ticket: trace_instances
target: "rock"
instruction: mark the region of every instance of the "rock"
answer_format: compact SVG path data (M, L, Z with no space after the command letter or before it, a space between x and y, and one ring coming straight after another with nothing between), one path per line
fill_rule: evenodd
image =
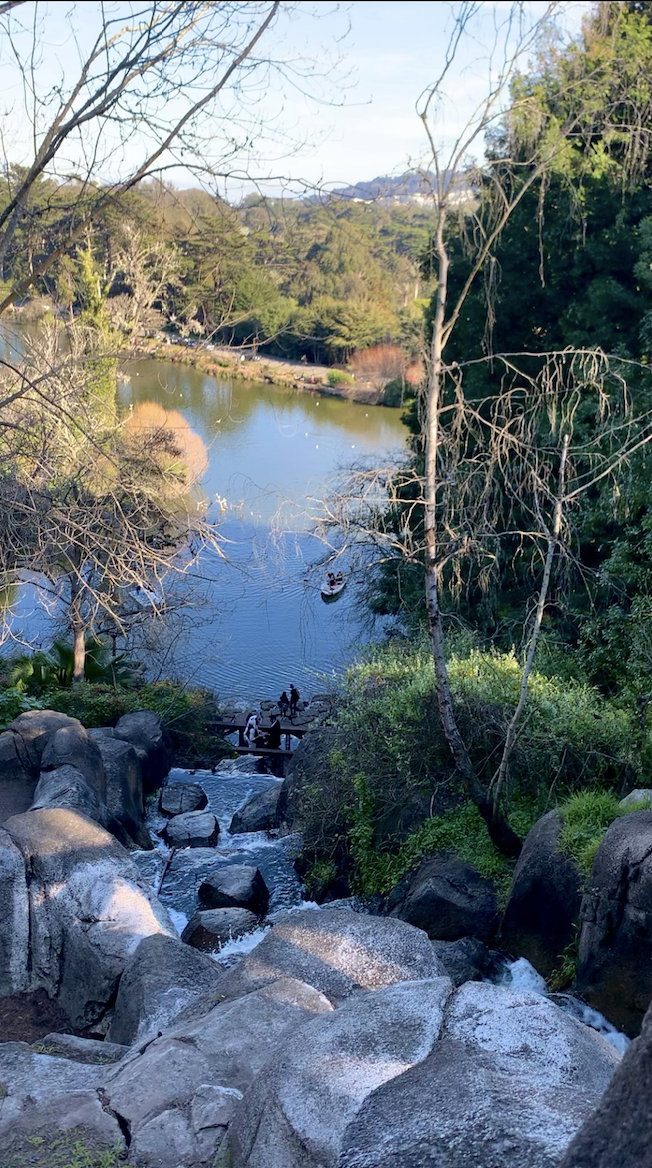
M287 774L281 785L276 811L276 821L272 826L277 827L283 824L292 829L300 824L304 793L312 788L321 789L328 781L330 776L328 759L331 751L339 742L338 730L333 725L313 729L301 739L288 764Z
M274 926L256 948L236 967L225 974L221 991L225 997L235 997L268 984L280 976L297 977L325 995L334 1004L339 1004L355 991L361 989L380 989L398 982L443 976L445 972L435 955L426 935L401 921L334 909L291 911L276 919Z
M54 770L64 767L74 768L81 773L98 800L103 803L106 799L106 785L104 767L101 754L97 744L88 734L85 728L75 720L71 720L76 724L63 726L49 736L41 757L41 772Z
M114 729L114 737L132 743L141 762L145 792L150 793L158 788L168 773L172 764L172 751L169 736L159 715L152 711L145 710L128 713L122 716Z
M81 771L70 765L63 765L55 769L43 771L36 788L30 810L34 811L49 808L65 808L77 812L107 829L109 814L105 804L101 803L96 793L89 785Z
M269 899L269 890L258 868L244 865L223 865L215 872L210 874L199 887L198 896L202 904L212 908L221 908L240 907L262 916L267 910Z
M582 899L579 957L576 984L578 992L616 1026L632 1038L639 1033L643 1017L652 997L652 811L630 812L611 824L597 852L590 881L590 890Z
M129 1045L142 1042L147 1038L166 1029L186 1006L217 988L223 973L215 962L175 938L159 933L143 939L126 964L120 982L114 1011L107 1035L109 1041Z
M469 983L456 991L447 1009L440 1039L428 1056L369 1095L343 1135L337 1168L502 1168L555 1168L576 1130L598 1102L618 1063L618 1057L599 1035L569 1017L545 998L484 983ZM298 1168L301 1160L288 1161L283 1168Z
M31 710L21 714L8 725L7 730L18 738L17 750L25 769L31 772L34 778L38 777L41 767L43 753L49 740L59 729L68 728L75 730L83 730L81 723L76 719L65 714L49 710Z
M153 845L144 823L144 797L142 768L135 748L128 742L103 734L95 738L103 762L106 779L106 802L110 813L122 826L137 846L142 849L150 849Z
M105 1068L34 1052L22 1043L0 1044L0 1082L3 1088L0 1104L0 1139L3 1149L3 1168L12 1168L28 1164L50 1165L56 1162L54 1148L50 1156L50 1142L61 1144L55 1137L56 1133L67 1132L72 1145L78 1139L92 1146L93 1150L124 1149L125 1144L121 1129L114 1116L103 1108L98 1092L104 1082ZM39 1160L41 1143L45 1158ZM31 1152L35 1159L26 1157L27 1150ZM60 1163L68 1163L65 1157Z
M38 1053L42 1053L70 1059L80 1063L98 1066L119 1062L130 1051L128 1046L116 1044L109 1041L94 1040L66 1033L49 1033L32 1045L32 1049Z
M219 836L219 825L214 815L206 811L194 811L175 816L167 823L160 835L171 847L188 847L195 848L216 846Z
M27 766L24 752L19 753L20 738L9 730L0 734L0 824L14 814L21 814L29 809L36 786L38 772L35 772Z
M230 825L229 832L233 834L270 830L278 826L277 808L282 784L275 781L270 787L255 795L244 804L234 815Z
M356 995L337 1010L304 1025L298 1043L294 1035L282 1044L237 1108L227 1139L235 1168L322 1168L337 1165L343 1135L366 1098L382 1085L429 1055L440 1034L445 1006L453 988L447 977L430 980L397 984L375 993Z
M563 824L558 811L551 811L536 822L526 838L514 872L500 934L502 947L515 957L524 956L543 977L549 977L559 966L562 953L573 939L579 919L582 889L582 877L573 860L559 849L559 835Z
M162 789L159 798L159 809L166 816L174 816L192 811L203 810L208 805L208 798L202 787L196 783L175 781L166 783Z
M450 852L441 852L424 860L412 878L402 904L393 909L391 914L423 930L433 939L456 940L470 935L486 941L495 931L498 920L497 900L495 890L491 882L482 878L477 871Z
M282 979L237 1001L223 1002L191 1021L177 1024L143 1048L137 1048L119 1066L107 1070L106 1090L109 1108L130 1128L133 1146L152 1159L142 1161L158 1168L178 1168L178 1141L193 1138L183 1151L185 1168L208 1162L237 1103L282 1040L297 1032L311 1017L331 1010L330 1003L313 989L293 979ZM171 1144L167 1149L160 1134L169 1131Z
M196 912L182 932L182 941L196 949L204 951L217 951L226 943L256 929L258 925L258 918L252 913L242 908L220 908Z
M30 944L29 909L25 866L22 854L6 831L0 829L0 996L4 997L25 991L29 985L28 964Z
M468 937L455 941L433 941L432 946L437 957L455 986L459 986L469 981L481 980L495 967L499 955L494 951L489 950L484 944L475 938Z
M177 935L169 917L153 893L141 880L126 851L102 828L76 812L63 809L34 810L6 821L5 830L21 853L29 875L28 902L30 929L29 989L41 986L64 1008L74 1028L82 1029L98 1023L111 1003L126 962L144 936L161 932Z
M650 810L652 806L652 789L635 789L619 802L619 807L627 811L640 809L643 810Z
M652 1163L652 1113L649 1103L652 1092L652 1013L650 1008L645 1017L641 1034L627 1050L611 1082L598 1104L597 1109L589 1116L572 1141L559 1168L649 1168Z

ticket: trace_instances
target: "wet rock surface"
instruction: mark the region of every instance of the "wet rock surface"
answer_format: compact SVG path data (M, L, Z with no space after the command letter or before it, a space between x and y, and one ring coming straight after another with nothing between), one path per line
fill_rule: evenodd
M159 808L163 814L170 817L194 811L203 810L207 805L208 801L206 793L199 784L190 782L178 782L169 782L164 785L159 796Z
M232 865L223 867L210 875L200 885L198 892L199 899L202 905L208 908L223 908L238 907L245 908L259 916L265 913L269 903L269 890L258 868L244 865Z
M161 834L163 839L171 846L177 848L199 848L212 847L217 844L220 832L219 825L214 815L208 811L193 811L174 816L166 825Z
M279 825L278 806L281 789L281 783L274 782L270 787L254 796L242 807L234 815L229 828L230 833L236 834L271 830Z
M182 934L182 941L196 949L206 952L216 951L229 941L241 937L257 928L258 916L242 908L219 908L198 911L187 924Z
M423 930L433 939L454 941L470 935L486 942L495 933L498 922L498 908L495 890L491 882L482 878L477 871L450 852L441 852L425 860L406 884L401 885L401 893L391 910L391 914Z

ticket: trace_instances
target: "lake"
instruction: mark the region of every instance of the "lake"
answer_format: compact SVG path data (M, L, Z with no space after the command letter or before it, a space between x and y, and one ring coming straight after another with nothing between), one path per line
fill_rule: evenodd
M219 519L226 560L210 549L201 553L197 570L182 585L194 604L182 617L169 619L164 633L156 629L147 652L164 673L210 687L223 696L243 701L275 696L294 682L305 695L322 690L352 657L357 646L370 636L356 605L355 578L336 602L325 605L318 589L324 573L309 570L327 549L309 532L316 504L336 470L359 460L384 460L389 453L404 450L407 434L398 410L361 405L340 399L263 384L217 381L190 367L163 361L143 360L125 365L126 381L119 386L119 402L125 410L150 400L182 413L208 447L209 463L203 484L210 501L210 518ZM227 510L222 512L216 499L226 500Z

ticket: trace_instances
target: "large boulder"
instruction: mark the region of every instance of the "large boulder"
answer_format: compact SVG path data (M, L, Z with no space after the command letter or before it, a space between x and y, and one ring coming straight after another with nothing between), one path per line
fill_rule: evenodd
M52 996L56 996L75 1028L82 1029L100 1023L115 995L125 964L144 936L161 932L176 936L176 930L152 891L143 884L126 851L109 833L77 812L59 808L31 811L8 820L4 830L21 853L29 878L27 891L29 926L29 989L41 986Z
M142 767L135 748L126 741L104 734L93 736L99 751L103 762L106 782L106 804L113 819L120 823L129 836L139 848L148 849L152 847L152 842L144 823L144 797Z
M30 945L29 907L25 866L23 855L6 831L0 829L0 997L6 997L27 990L29 982L28 964Z
M381 1086L427 1056L439 1037L445 1008L453 987L446 977L426 981L402 982L375 993L356 995L331 1014L326 1014L302 1027L300 1042L286 1041L252 1086L237 1110L228 1136L233 1168L320 1168L337 1165L343 1135L367 1097Z
M197 783L177 781L165 783L159 797L159 809L165 815L170 817L193 811L202 810L208 806L208 798L202 787Z
M448 1007L440 1038L428 1057L370 1094L344 1134L337 1168L460 1168L556 1168L572 1136L600 1099L620 1059L598 1034L577 1022L543 997L482 983L470 983L457 990Z
M188 1168L211 1163L237 1103L260 1072L280 1041L291 1037L312 1017L331 1010L329 1002L312 988L292 979L283 979L236 1001L224 1002L187 1021L181 1021L143 1047L135 1047L132 1055L107 1073L105 1091L109 1108L131 1132L130 1161L153 1168L177 1168L182 1163Z
M466 937L456 941L432 941L433 950L456 987L469 981L482 980L495 971L500 961L500 954L487 948L485 944L473 937Z
M162 1032L191 1003L215 990L220 982L222 971L212 960L175 938L160 933L144 938L127 962L120 980L114 1011L107 1036L111 1042L126 1044L141 1043L153 1034Z
M629 1047L611 1082L594 1112L589 1116L571 1143L559 1168L649 1168L652 1163L652 1110L649 1105L652 1094L652 1009L645 1016L641 1034Z
M605 1090L619 1059L601 1038L544 998L483 983L470 983L453 992L450 980L442 978L396 985L374 994L355 996L333 1013L303 1026L300 1043L283 1042L236 1110L228 1138L234 1168L455 1168L554 1168L575 1131Z
M106 786L104 768L100 751L96 743L81 724L75 720L75 724L63 726L56 730L48 739L41 756L41 772L67 767L73 768L80 772L100 802L106 802Z
M116 1117L103 1107L100 1093L106 1071L104 1067L35 1052L22 1043L0 1043L0 1081L2 1088L0 1103L0 1141L3 1149L2 1168L23 1168L28 1165L38 1168L48 1168L57 1163L72 1164L76 1144L83 1143L98 1161L102 1153L125 1150L124 1137Z
M129 742L134 747L141 763L145 793L150 793L159 787L168 773L172 764L172 750L169 735L159 715L152 711L144 710L122 715L114 729L114 737Z
M60 807L75 811L108 829L109 815L105 804L101 802L81 771L70 765L63 765L55 769L42 771L30 810L37 810Z
M559 848L559 839L562 823L559 812L551 811L536 822L526 838L514 872L500 934L502 947L515 956L523 956L547 979L559 965L562 953L573 939L579 919L582 890L582 877L571 857Z
M195 949L210 952L216 951L229 941L239 938L256 929L258 925L258 919L256 915L242 908L216 908L195 913L184 929L181 940Z
M425 931L430 938L453 941L469 935L486 941L494 934L498 921L498 911L496 894L493 884L480 876L475 869L450 852L441 852L424 860L410 881L404 896L390 913Z
M198 896L201 903L208 908L243 908L262 916L267 910L269 899L269 890L258 868L247 865L222 865L218 870L208 875L199 887Z
M652 811L630 812L611 824L597 852L590 881L590 889L583 898L581 910L582 923L576 984L578 991L616 1026L632 1038L639 1033L644 1015L652 997Z
M59 729L69 728L83 732L83 728L77 720L54 711L36 710L25 712L15 719L0 736L0 824L13 815L21 814L30 809L40 772L42 757L49 741Z
M251 797L233 816L229 829L230 833L235 834L262 831L267 831L279 826L278 805L282 783L275 781L270 787Z
M328 908L319 910L289 911L281 917L260 944L236 967L225 974L221 991L224 997L234 997L265 985L282 976L297 977L321 992L334 1004L339 1004L354 992L361 989L378 989L403 981L442 976L444 972L425 933L397 920Z
M167 823L163 831L159 833L168 845L175 848L200 848L211 847L217 844L220 830L217 818L209 811L194 811L175 816Z

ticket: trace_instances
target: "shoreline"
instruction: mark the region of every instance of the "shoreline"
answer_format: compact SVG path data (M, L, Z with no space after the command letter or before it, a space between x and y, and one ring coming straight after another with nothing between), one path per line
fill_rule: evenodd
M122 359L136 360L141 358L160 359L189 366L218 379L225 376L247 382L263 382L304 392L314 392L318 390L321 395L338 398L367 406L384 404L380 401L381 393L368 383L360 382L352 386L337 387L328 384L329 367L286 361L280 358L268 357L242 361L232 350L222 346L209 350L199 347L189 347L153 339L138 342L124 349L121 355Z

